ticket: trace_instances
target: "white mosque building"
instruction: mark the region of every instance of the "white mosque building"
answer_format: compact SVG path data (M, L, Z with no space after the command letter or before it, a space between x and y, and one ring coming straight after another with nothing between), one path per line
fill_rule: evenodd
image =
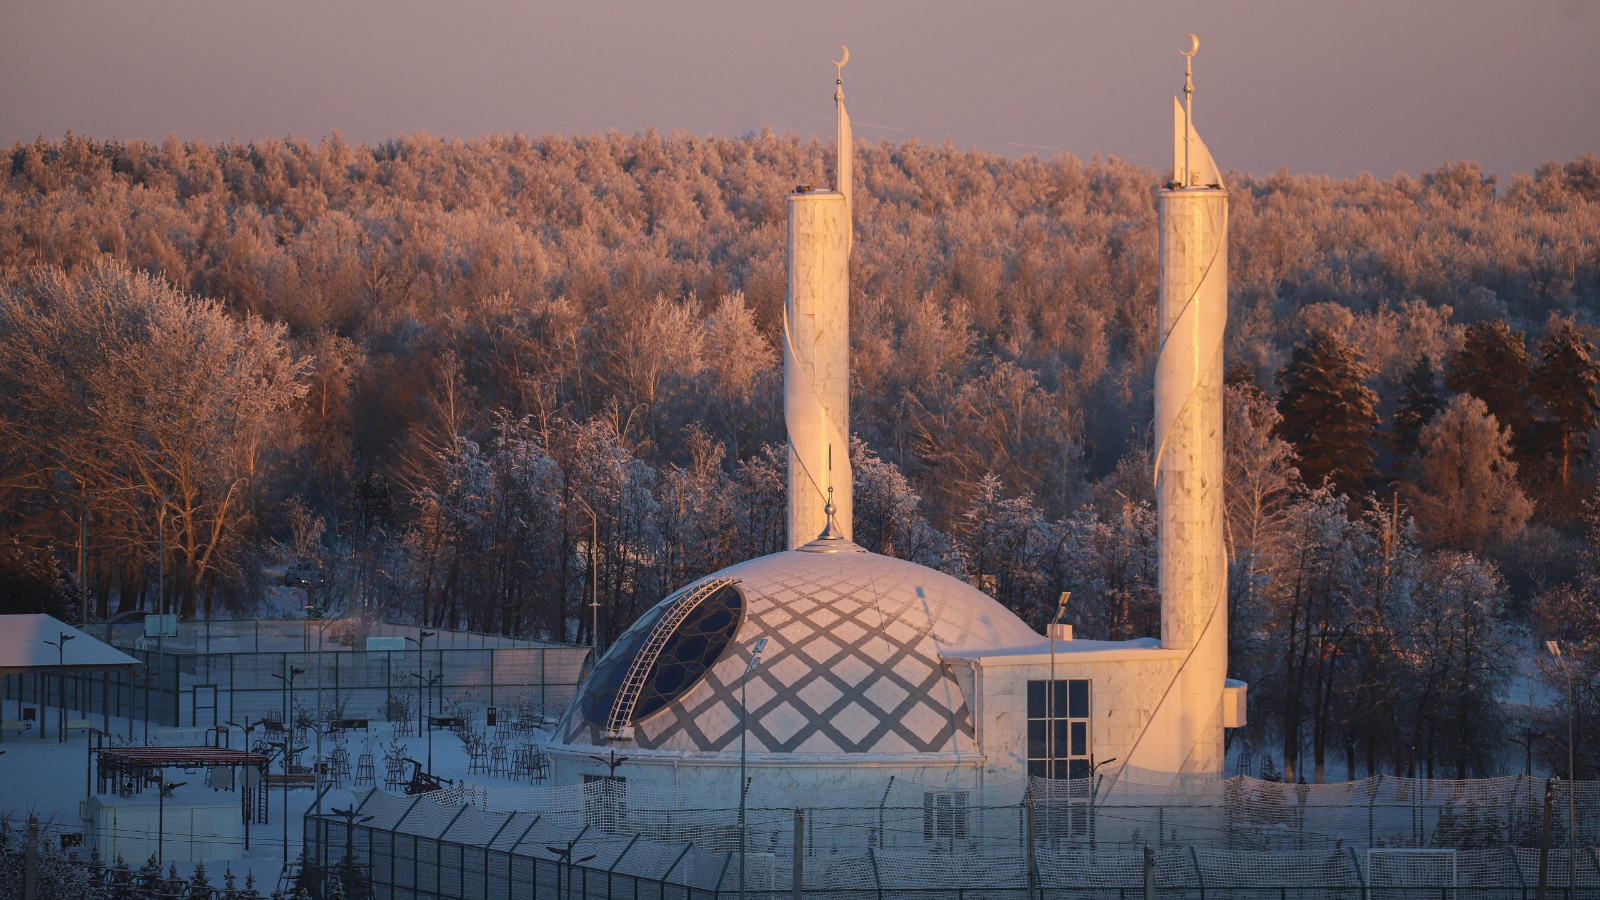
M1082 778L1094 771L1137 774L1139 780L1197 781L1222 776L1225 729L1245 724L1245 685L1227 679L1226 564L1223 542L1222 348L1226 311L1227 196L1215 164L1191 124L1192 101L1175 105L1173 180L1159 193L1161 349L1156 374L1155 423L1162 637L1118 642L1075 640L1064 624L1041 636L991 597L939 571L868 552L852 543L848 432L848 266L851 247L851 141L841 82L835 94L839 131L836 191L804 190L787 196L789 281L784 324L785 417L789 436L789 550L737 564L686 586L645 613L598 661L548 746L556 786L610 777L680 796L721 796L738 783L742 742L750 780L775 786L846 790L895 778L958 790L1036 777Z

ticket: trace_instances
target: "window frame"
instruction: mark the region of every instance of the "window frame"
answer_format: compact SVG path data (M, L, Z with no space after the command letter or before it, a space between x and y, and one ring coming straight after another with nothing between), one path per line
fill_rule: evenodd
M1093 679L1058 678L1054 680L1030 678L1026 681L1024 719L1025 764L1028 776L1062 780L1089 778L1092 774L1093 746Z

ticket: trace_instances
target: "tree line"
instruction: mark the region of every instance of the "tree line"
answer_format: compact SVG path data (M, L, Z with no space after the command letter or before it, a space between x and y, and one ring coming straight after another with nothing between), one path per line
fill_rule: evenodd
M15 145L0 190L0 529L0 592L13 607L87 595L95 617L165 603L187 616L247 612L289 594L315 606L562 640L590 640L589 590L599 586L602 642L681 582L783 544L780 367L784 194L796 182L827 183L827 146L767 132L731 139L650 134L445 141L418 134L371 147L324 141L115 143L75 137ZM1594 313L1600 302L1600 165L1591 155L1498 183L1469 162L1393 179L1230 175L1229 512L1233 670L1253 683L1252 741L1276 750L1293 776L1320 777L1334 761L1367 771L1479 773L1513 767L1508 741L1553 760L1553 727L1523 721L1505 696L1530 637L1560 636L1594 669L1597 638L1551 611L1593 603L1587 500L1593 492ZM1081 635L1118 638L1157 633L1148 427L1155 346L1155 172L1114 159L1014 159L911 142L858 147L857 246L852 266L852 391L858 543L965 577L1037 626L1066 589ZM1595 697L1578 691L1584 727L1594 729Z

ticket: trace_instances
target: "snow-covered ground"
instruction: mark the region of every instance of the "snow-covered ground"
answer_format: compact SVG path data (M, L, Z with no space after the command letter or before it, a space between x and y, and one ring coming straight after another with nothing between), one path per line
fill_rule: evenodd
M43 822L53 822L71 832L84 829L79 816L79 802L92 795L95 786L89 767L88 738L77 731L64 743L58 743L53 730L42 740L37 731L5 735L0 752L0 814L15 821L32 813ZM259 886L276 887L285 857L284 804L289 804L288 859L296 860L301 848L302 818L317 797L312 788L297 788L287 791L271 790L269 824L252 823L249 850L240 843L235 858L205 863L214 883L228 867L242 883L246 873L253 873ZM468 776L469 758L462 743L451 731L433 731L432 744L434 774L454 780L466 778L478 784L519 783L478 773ZM220 795L204 786L204 773L171 769L166 776L169 782L189 782L166 800L167 810L187 800L212 802ZM376 722L369 738L377 765L378 786L382 788L382 753L394 743L391 725ZM428 737L399 737L407 756L428 764ZM321 807L328 809L349 807L354 798L349 789L325 792ZM364 749L362 732L353 732L347 743L352 769ZM128 735L128 721L112 716L112 735ZM169 736L192 745L192 729ZM145 723L136 720L133 734L142 741ZM193 866L179 862L179 873L186 875ZM157 801L153 790L141 795L153 804ZM324 739L324 752L332 750L332 741ZM98 726L104 718L95 714L91 719ZM127 860L136 869L144 860ZM160 730L152 730L152 741L160 738ZM542 743L548 737L542 733L535 738Z

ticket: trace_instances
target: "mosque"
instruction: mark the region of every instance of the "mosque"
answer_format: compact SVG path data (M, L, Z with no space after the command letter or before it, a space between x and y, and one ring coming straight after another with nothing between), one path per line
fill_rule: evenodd
M1226 562L1223 540L1223 335L1226 317L1227 197L1218 169L1192 126L1192 76L1182 103L1174 101L1174 178L1158 193L1160 286L1156 310L1162 337L1155 382L1155 482L1158 501L1161 637L1116 642L1073 639L1070 625L1059 621L1041 636L991 597L939 571L865 551L850 541L848 269L852 245L851 134L840 78L835 93L838 128L837 184L831 192L802 186L788 196L788 284L784 323L785 420L789 439L788 550L735 565L681 588L644 614L595 664L548 746L557 786L610 778L683 796L720 794L738 782L742 757L752 783L845 790L894 777L955 790L1036 777L1081 779L1093 773L1137 773L1141 781L1203 781L1223 774L1224 729L1245 724L1245 684L1227 679Z

